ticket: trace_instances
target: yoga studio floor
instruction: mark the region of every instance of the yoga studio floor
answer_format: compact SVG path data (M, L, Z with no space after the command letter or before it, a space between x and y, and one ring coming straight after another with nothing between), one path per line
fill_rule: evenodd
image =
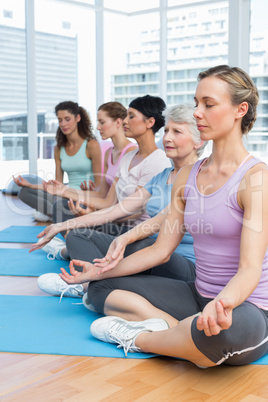
M125 401L240 401L255 402L268 400L268 385L267 381L268 365L252 365L240 367L232 367L224 366L205 370L199 369L191 363L170 358L158 357L143 359L111 358L101 357L16 353L0 352L0 398L6 401L46 402L51 401ZM4 196L0 191L0 209L1 213L0 230L4 229L12 225L23 225L32 226L37 224L32 218L31 210L23 204L16 197ZM25 295L49 297L38 289L35 278L31 277L9 276L0 276L0 295ZM0 248L29 248L30 244L20 243L5 243L1 242Z

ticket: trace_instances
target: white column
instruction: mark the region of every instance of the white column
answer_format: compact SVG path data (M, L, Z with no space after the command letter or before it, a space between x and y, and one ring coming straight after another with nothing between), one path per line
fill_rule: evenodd
M160 56L160 64L159 62L160 68L159 74L160 80L160 95L167 103L167 39L168 41L167 34L167 0L160 0Z
M35 25L34 0L25 0L25 11L26 39L27 81L27 98L28 104L27 108L28 114L27 122L28 132L28 141L29 163L29 172L37 175L37 159L38 155L37 148L37 120L36 97L36 79L35 56Z
M229 44L228 63L229 65L239 67L243 69L247 72L249 72L249 57L250 35L250 0L229 0L229 35L228 46Z
M103 0L96 0L96 103L97 109L104 101L104 17L103 4Z

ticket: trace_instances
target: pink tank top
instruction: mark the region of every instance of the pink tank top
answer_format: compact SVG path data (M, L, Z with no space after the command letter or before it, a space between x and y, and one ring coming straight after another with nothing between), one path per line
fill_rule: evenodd
M112 151L114 148L115 147L111 147L109 150L108 159L107 161L108 167L106 174L106 181L110 187L113 182L115 178L118 167L120 162L122 158L125 154L127 150L131 147L133 147L137 145L133 143L130 143L126 145L121 152L119 157L116 163L114 165L112 162Z
M194 238L194 249L196 257L196 287L199 293L205 297L214 298L226 285L237 272L240 255L240 246L241 234L244 212L239 206L237 200L237 193L241 180L249 169L255 165L261 162L255 158L251 158L239 166L238 168L223 186L213 193L208 195L204 195L199 192L197 185L196 178L203 160L195 163L190 173L186 186L184 194L186 201L185 215L184 218L186 229ZM257 287L247 300L255 304L264 309L268 310L268 251L267 249L263 262L263 269L260 281Z

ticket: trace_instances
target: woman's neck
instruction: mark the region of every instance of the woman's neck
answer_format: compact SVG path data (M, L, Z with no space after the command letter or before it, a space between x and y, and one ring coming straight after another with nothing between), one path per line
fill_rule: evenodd
M135 139L138 145L139 149L138 153L136 154L139 156L145 157L152 153L153 152L158 148L155 142L155 135L150 131L151 132L147 132L143 135Z
M187 155L186 157L182 158L174 158L173 160L174 170L176 173L183 167L187 165L195 164L194 163L198 161L198 157L195 151L194 154Z
M219 168L226 166L234 165L235 166L239 166L242 161L246 156L248 152L244 146L243 142L242 138L233 138L232 141L214 141L212 148L212 153L208 159L207 164L213 165Z
M76 146L78 144L80 144L85 140L79 135L78 130L73 131L71 134L67 136L67 144L69 147Z
M114 150L116 151L120 151L120 152L124 149L126 145L130 143L130 142L125 136L123 128L122 130L118 131L118 133L111 138L112 141L114 146Z

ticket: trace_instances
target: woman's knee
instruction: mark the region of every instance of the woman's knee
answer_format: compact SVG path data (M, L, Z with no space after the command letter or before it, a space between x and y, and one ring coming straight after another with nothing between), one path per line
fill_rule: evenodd
M24 187L19 190L18 195L19 199L26 203L29 199L31 192L30 194L30 189L26 187Z
M204 355L217 364L240 365L248 364L256 360L268 352L268 340L264 342L268 335L268 329L267 327L268 321L263 312L251 303L246 302L233 310L232 324L230 328L222 331L216 336L207 337L203 331L198 331L196 327L196 318L193 322L192 327L192 335L195 345Z
M60 198L53 203L52 214L53 222L61 222L74 218L75 216L70 210L68 204L68 200L63 198Z
M98 312L103 313L104 313L105 302L110 293L115 290L115 288L112 281L108 279L106 280L91 282L89 283L88 290L88 298L90 302Z

